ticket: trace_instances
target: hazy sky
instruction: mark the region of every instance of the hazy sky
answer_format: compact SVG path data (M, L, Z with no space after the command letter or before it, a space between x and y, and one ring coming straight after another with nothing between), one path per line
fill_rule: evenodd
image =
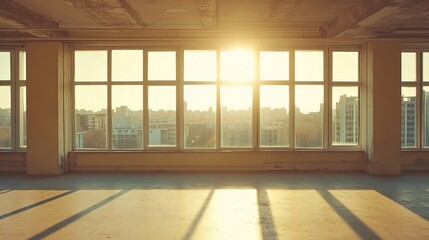
M10 58L10 52L0 52L0 80L9 80L11 79L11 75Z
M10 87L8 86L0 86L0 108L4 109L6 108L10 108L11 106L10 91Z
M416 88L414 87L402 87L401 90L401 95L405 97L416 97Z
M220 79L252 84L255 79L255 51L243 49L220 51ZM185 81L215 81L217 77L217 55L215 50L184 50L184 75ZM143 81L143 50L112 50L112 81ZM107 81L107 51L103 50L92 51L77 51L75 57L76 81ZM295 51L295 76L297 81L323 81L324 73L324 51ZM261 51L260 56L260 79L285 81L289 80L289 51ZM176 53L172 51L150 51L148 55L148 74L150 80L176 80ZM358 81L358 61L359 57L357 52L333 52L333 74L334 80L349 81ZM232 109L248 109L253 100L252 86L240 86L235 87L223 86L221 92L221 103ZM77 86L76 97L76 109L84 108L96 111L106 107L107 88L100 86L94 86L100 91L91 91L89 87L83 87ZM296 103L303 113L318 111L323 99L323 86L304 86L296 85ZM188 105L188 109L199 110L207 110L210 105L214 108L216 93L212 87L202 86L198 88L194 86L185 88L185 99ZM138 110L142 108L143 95L141 86L133 86L131 87L114 87L112 106L126 105L133 110ZM149 90L149 104L152 109L174 110L176 105L175 87L159 87L151 86ZM287 86L277 87L266 87L261 85L261 107L287 107L289 94ZM348 94L354 94L355 90L343 89ZM340 96L333 96L334 101Z
M416 53L407 52L403 52L405 53L402 53L402 57L401 64L402 64L401 69L401 77L402 81L415 81L416 79Z
M215 110L216 112L216 85L189 85L184 87L184 101L186 101L188 110L194 110L207 111L211 106L214 112Z

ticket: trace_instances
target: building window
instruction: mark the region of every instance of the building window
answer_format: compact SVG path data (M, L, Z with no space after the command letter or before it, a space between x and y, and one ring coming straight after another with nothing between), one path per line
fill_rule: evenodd
M26 75L26 56L25 51L14 49L0 49L0 151L14 151L26 148Z
M356 148L360 146L360 105L359 101L360 85L359 51L305 50L205 49L150 49L78 49L74 51L74 106L75 112L74 139L75 149L126 150L174 149L193 150L238 149L292 149L296 148L315 149L327 149L339 147ZM331 118L332 124L327 124Z
M401 95L401 111L402 115L401 122L401 129L402 130L401 139L402 149L414 149L429 148L429 52L421 51L407 51L402 53L401 58L401 78L402 82Z

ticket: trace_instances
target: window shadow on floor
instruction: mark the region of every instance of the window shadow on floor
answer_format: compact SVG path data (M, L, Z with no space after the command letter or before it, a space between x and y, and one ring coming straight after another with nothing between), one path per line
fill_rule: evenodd
M1 191L0 194L0 195L3 194L13 191L14 190L3 190L5 191Z
M71 194L77 191L78 190L69 190L69 191L62 193L52 197L46 199L33 204L27 206L13 211L2 215L0 216L0 220L4 219L11 216L21 213L34 208L42 205L55 200Z
M278 238L275 223L273 218L270 200L266 189L262 187L258 187L257 190L257 197L258 209L262 234L262 238L265 240L277 240Z
M354 231L357 234L363 239L382 239L374 232L364 223L357 217L343 204L334 196L326 189L317 189L318 192L323 198L332 208Z
M123 195L131 190L132 189L125 189L121 191L92 206L60 222L29 238L29 239L33 240L45 238L46 237L66 226L74 222L88 214L107 204Z
M183 240L186 240L191 239L191 238L195 231L199 223L207 209L208 206L212 198L215 191L215 189L212 189L209 193L204 201L203 205L200 208L197 214L193 220L191 225L190 227L183 238Z

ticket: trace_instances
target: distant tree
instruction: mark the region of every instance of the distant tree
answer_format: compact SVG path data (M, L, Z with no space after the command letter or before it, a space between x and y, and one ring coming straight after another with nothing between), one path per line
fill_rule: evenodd
M10 128L8 127L0 126L0 147L4 147L7 148L11 147L11 137Z
M106 146L106 138L105 134L103 130L97 129L99 130L95 130L87 131L84 135L84 139L83 137L84 143L84 147L87 148L105 148Z

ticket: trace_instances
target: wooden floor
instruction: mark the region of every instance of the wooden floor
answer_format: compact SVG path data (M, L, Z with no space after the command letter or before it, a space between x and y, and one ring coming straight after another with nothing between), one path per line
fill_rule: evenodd
M59 177L28 177L22 174L0 174L0 239L191 239L375 239L429 239L429 173L406 174L401 177L375 177L357 173L298 173L266 172L244 173L230 172L206 173L150 173L128 174L70 174Z

